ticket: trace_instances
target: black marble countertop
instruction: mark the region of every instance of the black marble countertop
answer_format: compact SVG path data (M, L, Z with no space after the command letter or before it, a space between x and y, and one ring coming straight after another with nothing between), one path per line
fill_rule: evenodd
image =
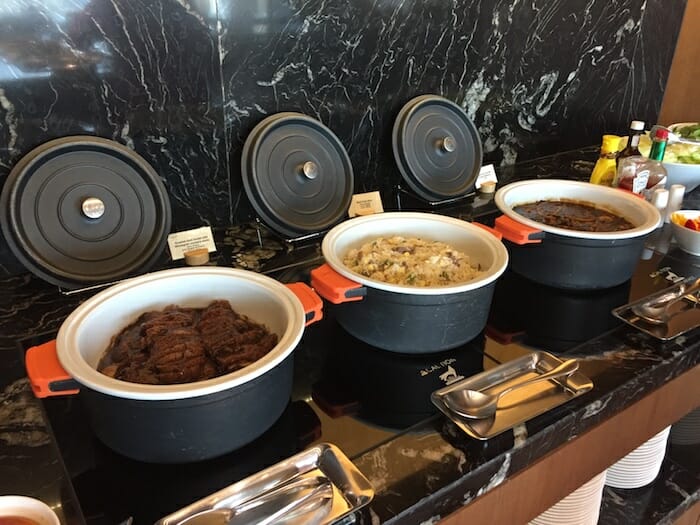
M356 516L361 523L433 523L496 487L555 448L590 429L700 363L700 330L663 343L625 326L619 326L569 351L581 361L581 370L595 381L595 390L488 441L477 441L462 434L452 422L437 414L395 434L373 447L348 452L356 465L369 478L377 493L371 505ZM18 343L36 336L57 331L62 321L87 294L66 295L28 274L4 279L0 299L0 488L2 494L23 494L40 498L54 507L64 523L85 523L85 509L81 510L74 487L43 405L33 397L26 378ZM699 446L671 447L657 482L637 491L619 491L606 488L600 523L669 523L700 498ZM312 244L299 248L266 233L250 225L226 229L220 258L237 266L263 272L292 266L301 257L309 261L319 261L318 247ZM547 157L498 171L500 181L551 177L585 179L593 168L594 148ZM687 275L700 269L700 262L677 250L665 227L650 238L648 260ZM312 375L319 343L326 331L310 329L297 349L297 375ZM440 211L472 220L494 213L492 197L478 195ZM510 358L508 352L485 347L483 359L497 362ZM689 207L700 205L700 197L690 193L686 200ZM294 395L306 396L297 384Z

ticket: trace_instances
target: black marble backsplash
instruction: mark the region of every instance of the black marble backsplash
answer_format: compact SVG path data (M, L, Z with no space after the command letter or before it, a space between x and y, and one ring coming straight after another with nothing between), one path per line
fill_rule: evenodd
M319 119L337 134L349 152L354 167L356 191L389 190L400 180L391 153L391 126L400 107L417 94L438 93L460 104L479 128L486 161L504 164L599 142L602 132L624 132L631 117L656 121L686 1L682 0L533 0L529 2L490 0L355 0L49 0L4 0L0 6L0 184L21 157L39 144L56 137L79 134L96 135L119 141L145 156L164 180L173 204L175 230L205 223L222 226L250 219L251 211L240 177L240 152L248 132L267 115L282 111L300 111ZM0 273L15 273L21 270L4 243L0 244Z

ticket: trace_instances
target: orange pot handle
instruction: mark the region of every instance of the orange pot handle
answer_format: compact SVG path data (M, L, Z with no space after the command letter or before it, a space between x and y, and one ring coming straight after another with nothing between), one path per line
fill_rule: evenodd
M503 235L501 232L494 228L488 226L482 223L476 222L472 222L472 224L486 231L494 236L499 240L503 239Z
M541 243L544 232L541 230L527 226L505 215L503 215L496 218L494 228L501 233L503 238L509 241L519 245L535 243Z
M324 298L334 304L340 304L345 302L358 301L362 300L366 293L366 288L359 283L346 278L335 271L328 264L324 264L319 267L311 270L311 286Z
M322 310L323 304L322 300L316 292L309 286L301 282L291 283L285 285L294 293L301 302L306 316L306 320L305 327L315 322L320 321L323 317L323 312Z
M41 345L29 348L26 353L25 364L31 387L36 397L41 398L74 394L78 393L77 384L65 370L60 363L57 356L56 341L52 340Z

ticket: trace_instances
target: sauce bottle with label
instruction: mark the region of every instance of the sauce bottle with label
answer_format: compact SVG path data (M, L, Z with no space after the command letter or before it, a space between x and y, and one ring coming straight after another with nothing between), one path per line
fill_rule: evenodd
M633 120L630 124L626 146L619 152L617 159L617 163L619 166L619 161L624 158L632 156L637 156L641 155L639 148L640 136L644 134L644 130L645 122L637 120Z
M668 137L668 129L661 127L655 127L652 131L652 145L649 158L639 155L629 157L621 159L612 185L641 195L646 189L652 188L665 181L667 174L666 170L661 162L663 158Z

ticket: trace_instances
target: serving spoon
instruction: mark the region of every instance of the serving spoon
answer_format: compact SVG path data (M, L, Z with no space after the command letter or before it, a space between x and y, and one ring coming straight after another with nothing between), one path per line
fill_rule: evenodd
M684 282L679 286L677 290L663 294L656 298L650 301L632 306L631 310L635 315L652 324L664 324L668 321L670 308L672 305L684 299L684 297L700 289L700 279L698 279L688 286Z
M576 359L569 359L545 373L509 387L496 394L486 394L477 390L465 389L460 389L447 392L444 396L445 402L449 408L461 416L472 419L486 419L492 417L496 413L498 401L504 396L518 389L543 381L570 375L580 367Z

